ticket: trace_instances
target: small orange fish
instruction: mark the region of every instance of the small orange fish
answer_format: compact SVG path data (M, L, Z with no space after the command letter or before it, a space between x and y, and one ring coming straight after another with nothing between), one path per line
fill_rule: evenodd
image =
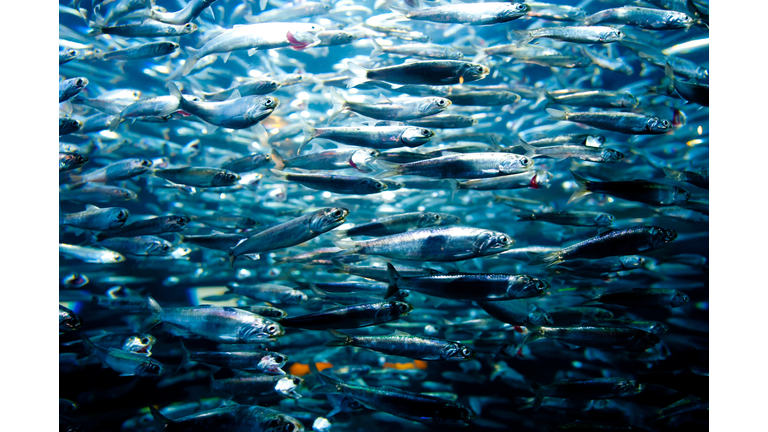
M304 376L310 374L309 364L294 363L289 366L289 374L297 376ZM332 363L326 362L316 363L318 371L322 371L333 367Z

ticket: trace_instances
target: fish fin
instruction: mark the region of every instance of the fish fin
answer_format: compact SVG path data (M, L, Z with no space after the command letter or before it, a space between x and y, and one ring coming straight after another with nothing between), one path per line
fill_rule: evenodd
M531 385L532 391L534 391L536 394L533 404L533 411L537 411L540 406L543 400L544 395L543 392L543 388L537 383L532 381Z
M567 112L564 111L551 108L546 108L547 113L550 115L550 119L559 121L563 120L567 120Z
M308 143L312 140L317 136L317 132L315 128L311 127L308 123L305 118L301 117L301 122L302 130L304 134L304 138L302 142L297 151L297 155L300 154L303 149L306 145Z
M180 342L183 352L183 357L181 361L181 362L177 368L174 373L174 375L178 373L182 366L189 362L190 362L191 356L190 352L189 351L185 346L183 342L183 338L180 338Z
M400 276L395 268L391 263L387 263L387 273L389 280L389 284L386 292L384 295L385 299L390 297L395 294L398 290L397 282Z
M330 125L337 116L345 109L347 105L347 101L337 92L335 88L331 88L330 92L333 105L332 113L329 117L328 124Z
M348 238L338 239L332 239L333 244L337 247L344 250L334 255L335 256L341 256L350 255L355 253L358 246L358 242Z
M174 421L162 415L154 406L150 405L149 408L153 418L155 422L161 425L162 425L164 429L166 426L174 423Z
M675 180L678 179L681 173L678 171L670 168L664 167L662 167L663 172L664 172L667 179L671 179Z
M453 201L455 195L459 189L462 189L463 183L462 183L455 179L445 179L448 181L450 188L450 201Z
M547 253L538 253L528 252L527 255L530 260L528 263L530 265L537 265L546 264L548 268L564 261L559 258L560 252L558 251L554 251Z
M89 37L95 37L95 36L103 34L102 29L104 27L92 21L88 21L87 25L91 30L84 36Z
M324 346L329 347L351 346L354 340L353 336L331 329L329 332L335 339L324 343Z
M515 44L517 48L519 48L531 42L536 37L530 31L522 30L512 30L512 32L515 36L520 37Z
M258 49L256 48L252 48L247 50L247 54L249 57L257 54L258 53Z
M176 98L181 102L185 101L184 100L181 93L178 88L178 86L172 81L167 82L167 86L170 92L170 95Z
M275 165L275 170L280 171L282 171L285 167L285 161L283 157L279 153L274 147L271 151L271 156L273 161Z
M389 2L387 2L387 6L392 12L403 15L408 15L409 11L408 9L402 8L393 4Z
M231 51L227 51L229 52L221 53L221 58L222 58L224 63L226 63L228 60L231 54Z
M268 3L268 0L259 0L259 7L261 11L264 11Z
M369 81L367 76L368 70L357 64L350 61L347 63L350 79L347 84L347 88L352 88L365 82Z
M114 132L117 128L122 120L121 114L116 116L113 116L110 120L108 124L108 130L112 132Z
M523 155L533 158L537 155L537 151L536 147L533 146L526 142L523 138L518 135L519 145L527 152Z
M382 46L378 43L376 41L374 37L371 37L371 41L374 47L370 55L370 59L372 59L384 53Z
M199 53L200 50L190 47L186 47L186 50L189 55L184 64L182 70L182 75L185 76L189 75L200 58Z
M239 99L241 96L239 89L235 89L225 101L233 100L235 99Z
M578 188L571 196L568 201L568 204L584 196L588 195L593 192L588 189L589 187L590 181L586 179L572 171L571 172L578 186Z
M82 333L81 336L84 346L84 350L77 355L76 359L81 359L89 356L93 354L96 350L96 348L92 341L86 336Z
M270 169L270 172L278 178L284 180L288 181L288 174L282 171L280 171L276 169Z

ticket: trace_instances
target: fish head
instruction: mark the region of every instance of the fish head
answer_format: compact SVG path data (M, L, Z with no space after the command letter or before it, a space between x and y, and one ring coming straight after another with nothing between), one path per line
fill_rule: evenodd
M647 131L655 133L666 133L671 129L672 125L670 121L654 116L649 116L646 122L644 129Z
M247 217L240 219L237 224L237 227L241 229L245 229L252 228L260 225L258 224L261 224L257 221Z
M63 326L68 330L75 330L81 327L82 323L79 316L73 313L68 315L62 320L60 317L60 324L59 322L60 327Z
M82 89L88 85L89 81L87 78L83 77L78 77L77 79L76 77L72 83L73 87L80 89Z
M508 3L499 8L497 15L498 18L511 20L518 17L531 11L531 7L524 3Z
M696 23L694 19L690 16L684 13L680 12L669 12L665 20L667 27L672 28L688 28Z
M181 29L177 31L173 28L170 28L170 33L177 35L184 35L189 34L195 32L198 28L197 24L191 23L187 23L183 25L182 29Z
M681 203L686 202L691 199L691 194L687 190L680 188L675 188L673 191L673 202L676 203Z
M446 361L450 361L459 362L468 361L474 358L476 354L474 350L464 345L456 343L452 343L445 346L441 351L441 359Z
M670 306L673 307L677 307L689 302L690 300L689 296L682 292L676 291L672 298L670 302Z
M669 327L666 323L660 322L655 322L651 328L651 333L656 334L663 334L668 332L669 331Z
M451 48L447 48L443 53L443 57L448 59L455 60L461 60L463 57L463 53L459 51L457 51Z
M499 171L504 174L512 174L527 170L528 169L533 166L534 162L532 158L525 156L514 154L506 154L501 160L498 167Z
M171 252L172 244L162 239L158 239L151 242L147 247L146 251L148 255L166 255Z
M604 213L599 213L595 218L595 224L598 226L610 226L614 220L615 218L612 214Z
M99 261L102 263L117 263L125 261L125 257L121 254L113 251L103 253Z
M273 80L268 80L263 83L263 89L266 90L271 91L275 91L279 89L282 85L279 81Z
M135 335L127 337L124 342L120 350L131 352L143 354L150 355L152 346L156 343L156 338L151 335L148 334L144 335Z
M334 33L330 39L330 43L333 45L344 44L352 43L355 39L355 35L347 32L340 31L335 33Z
M302 398L295 390L303 385L304 381L303 379L297 376L290 375L279 379L274 389L279 393L287 397L295 399Z
M452 103L449 99L438 97L426 97L428 98L423 98L422 102L418 104L418 112L423 115L426 116L439 113L447 109Z
M257 366L258 369L266 373L283 375L287 374L281 369L284 366L288 359L288 357L284 355L276 353L268 353L262 357Z
M600 41L604 43L607 42L616 42L622 40L626 36L625 33L618 29L614 28L608 28L605 30L600 32L599 37Z
M455 402L447 402L445 406L438 410L434 417L435 422L439 424L445 424L443 423L453 424L460 426L467 426L465 422L476 418L476 415L473 411L459 403Z
M623 158L623 154L620 152L613 149L607 148L603 148L601 151L601 158L602 162L610 163L611 162L620 162Z
M626 108L634 108L638 106L640 102L639 101L636 97L628 93L626 93L621 96L620 102L620 106Z
M290 290L285 296L284 301L286 302L293 303L297 304L305 302L308 300L308 296L303 292L299 290Z
M315 233L323 233L335 228L345 223L347 215L349 214L349 210L345 208L337 207L333 208L327 208L316 211L311 217L308 226L310 230Z
M68 288L79 288L87 284L90 280L86 276L80 273L74 272L64 277L62 280L63 285Z
M519 275L508 280L507 294L510 298L533 297L541 296L551 286L548 282L532 276L524 275Z
M410 295L408 290L398 290L392 297L396 299L402 300L406 299Z
M213 177L211 182L212 186L226 186L231 185L237 182L241 179L241 175L225 170L223 170L216 173Z
M554 322L550 314L539 307L540 306L533 305L530 312L528 314L528 318L530 323L540 326L544 324L553 324Z
M354 188L354 192L360 194L364 194L369 193L374 190L378 192L375 193L382 192L387 190L387 185L380 181L376 179L370 178L362 178L355 184Z
M83 165L89 161L89 159L86 155L76 154L67 154L62 157L61 158L60 166L71 167L79 166Z
M264 97L254 98L254 100L245 113L246 120L253 122L257 122L262 120L268 116L278 107L280 103L278 98L273 96L266 96Z
M656 227L650 227L651 241L656 249L657 248L660 247L670 242L671 242L677 238L677 234L675 230Z
M642 267L646 261L643 257L635 255L625 256L619 258L623 268L626 269L638 267Z
M416 127L408 127L403 133L401 138L404 143L409 146L414 147L420 146L430 141L430 140L435 134L432 130L424 128Z
M107 222L108 230L116 229L122 227L125 223L130 215L130 213L127 209L121 208L111 208L107 216Z
M146 172L148 168L152 167L152 161L147 159L134 159L129 162L129 168L130 172L135 173L141 173Z
M157 361L153 359L146 359L150 361L143 362L136 367L134 371L135 375L144 377L153 376L158 376L163 375L166 371L164 365Z
M635 380L624 380L616 384L613 390L614 396L619 397L627 396L637 394L643 391L646 385Z
M660 338L656 335L652 333L646 332L638 329L634 336L630 340L631 344L627 345L631 348L638 349L645 349L650 348L654 346L660 342Z
M127 189L117 188L111 190L109 195L118 200L123 200L127 201L137 199L137 193Z
M393 320L406 315L413 310L413 306L406 302L394 301L389 301L378 304L378 309L375 315L375 319L381 322Z
M469 81L474 81L482 79L490 73L490 69L486 66L476 63L465 63L461 68L459 73L464 82Z
M490 255L502 252L510 249L515 242L513 238L503 233L490 231L484 231L476 237L474 245L475 252L480 256Z
M431 212L425 212L420 215L417 224L418 228L424 228L436 226L439 226L443 224L443 218L444 214Z
M191 219L186 216L176 216L172 216L166 217L162 224L161 230L164 232L173 232L180 231L185 225L189 223Z
M262 429L265 432L302 432L305 430L302 424L297 420L289 416L283 414L279 414L263 422Z
M263 342L266 340L274 340L275 337L279 337L285 334L284 328L279 324L271 320L263 319L258 321L242 325L239 330L238 335L240 340L245 343L256 343Z

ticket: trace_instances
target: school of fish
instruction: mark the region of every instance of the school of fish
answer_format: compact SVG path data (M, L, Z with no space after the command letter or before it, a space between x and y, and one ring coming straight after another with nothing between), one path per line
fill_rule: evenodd
M709 427L709 86L708 0L555 0L551 3L402 0L329 1L237 0L68 0L59 3L59 378L59 431L262 431L266 432L411 430L620 431L704 430Z

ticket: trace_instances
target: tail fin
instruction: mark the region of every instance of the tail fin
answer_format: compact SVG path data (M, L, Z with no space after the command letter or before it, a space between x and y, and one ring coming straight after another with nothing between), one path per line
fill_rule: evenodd
M161 414L154 406L150 405L149 408L153 418L155 422L162 426L164 429L168 425L175 423L171 420Z
M271 151L271 156L273 161L275 165L275 169L279 171L282 171L285 167L285 161L283 157L279 153L274 147Z
M568 204L584 196L588 195L592 193L589 188L591 182L572 171L571 172L578 186L578 188L572 195L568 200Z
M332 241L337 248L345 249L333 256L338 257L343 256L350 255L358 253L358 242L347 238L343 239L332 239Z
M189 54L189 57L185 61L182 71L182 76L186 76L192 71L194 67L201 57L199 55L199 50L189 47L185 48Z
M452 201L455 196L455 195L459 189L462 189L463 184L457 180L455 179L447 179L450 186L450 200Z
M530 333L524 337L523 345L527 345L529 343L544 337L540 327L531 323L527 321L525 323L526 328L528 329Z
M147 297L147 303L148 309L152 310L152 315L145 319L142 325L143 332L147 331L161 322L159 314L162 310L161 306L151 297Z
M528 265L538 265L545 264L549 267L553 266L565 260L560 259L560 251L552 251L554 252L542 253L538 253L528 252L527 254L530 259Z
M95 37L95 36L103 34L102 28L104 28L102 26L98 24L93 21L88 21L88 25L91 29L86 35L86 37Z
M544 395L543 393L543 389L538 383L534 382L531 383L532 392L533 390L536 394L533 404L533 411L537 411L540 406L543 400Z
M86 336L82 333L81 336L84 346L84 350L77 355L76 359L81 359L89 356L93 354L96 350L96 348L92 341Z
M326 374L319 372L313 358L310 362L310 369L317 378L321 385L310 390L313 394L338 394L343 392L342 386L343 382Z
M300 154L303 149L306 145L308 143L312 140L317 136L317 131L309 125L307 121L302 117L301 122L302 129L304 133L304 139L297 151L297 155ZM335 108L335 101L334 103L334 110Z
M512 33L516 36L521 38L515 43L518 48L528 44L532 41L535 37L531 31L523 30L512 30Z
M558 121L567 120L567 112L561 110L557 110L552 108L547 108L546 110L549 115L551 120L556 120Z
M347 63L348 69L350 73L350 79L347 85L347 88L352 88L370 80L367 78L368 70L357 64L350 61Z
M335 88L331 88L331 97L333 105L332 113L329 117L328 124L330 125L333 121L347 106L347 101L337 92Z
M404 15L408 16L409 10L400 7L388 2L387 6L392 12Z
M370 57L372 59L384 53L382 46L378 43L376 41L374 37L371 37L371 41L374 47L373 51L371 52Z
M109 131L114 132L117 128L122 120L122 112L116 116L113 116L110 120L108 124L108 127Z
M384 296L385 299L390 297L395 294L398 290L397 282L400 276L395 268L391 263L387 263L387 272L390 282L388 286L387 290Z
M681 172L678 171L670 168L664 167L662 167L662 169L665 174L666 178L674 180L679 180L681 177Z
M181 337L180 342L183 352L183 357L181 362L178 367L174 373L175 375L180 370L182 366L189 362L191 359L191 355L189 351L185 346L183 342L183 337L182 339Z
M328 330L335 339L324 343L325 346L330 347L351 346L354 341L354 337L350 335L331 329L332 330Z

